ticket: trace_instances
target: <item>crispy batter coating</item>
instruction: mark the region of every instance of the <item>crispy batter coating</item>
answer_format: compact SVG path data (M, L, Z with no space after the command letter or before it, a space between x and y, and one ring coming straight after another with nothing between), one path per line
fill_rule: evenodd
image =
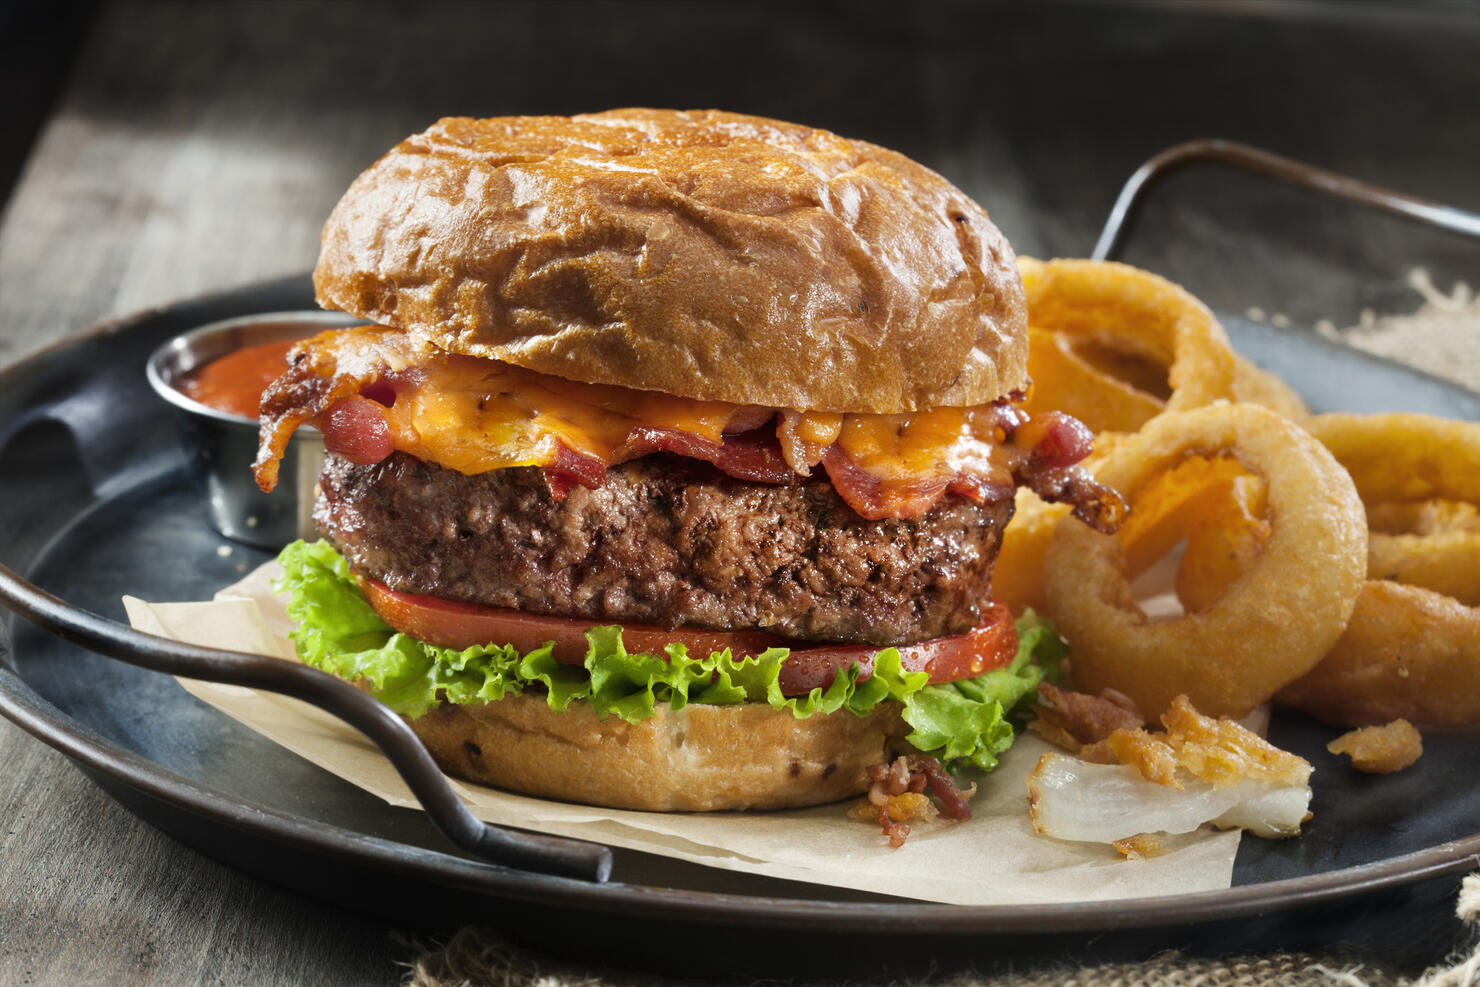
M1364 773L1385 774L1396 772L1413 764L1423 754L1422 739L1418 730L1406 720L1399 718L1385 725L1360 728L1344 734L1329 743L1326 749L1333 754L1345 754L1351 758L1352 767Z
M1201 716L1184 695L1176 697L1162 719L1166 733L1150 733L1144 730L1117 730L1106 742L1118 762L1135 766L1146 779L1178 789L1184 788L1182 777L1189 776L1221 788L1248 779L1276 785L1304 785L1308 780L1313 767L1301 758L1275 746L1233 720Z

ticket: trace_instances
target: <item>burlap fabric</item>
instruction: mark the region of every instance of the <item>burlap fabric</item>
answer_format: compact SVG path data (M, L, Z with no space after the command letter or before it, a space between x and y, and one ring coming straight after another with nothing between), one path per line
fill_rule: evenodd
M1337 984L1370 987L1400 983L1392 974L1348 961L1297 954L1216 959L1189 959L1170 952L1145 962L1086 967L1051 966L1037 971L988 976L968 972L918 980L853 980L828 983L811 982L808 987L1054 987L1128 987L1154 984L1169 987L1256 987ZM633 973L596 973L538 960L474 930L463 930L440 952L419 961L408 983L416 987L451 987L455 985L494 985L498 987L669 987L705 981L672 979ZM757 987L786 981L755 981Z
M1296 953L1206 959L1167 953L1146 961L1077 968L1058 964L1004 974L955 973L921 979L849 979L847 987L1047 987L1129 987L1133 985L1165 985L1169 987L1254 987L1308 985L1346 987L1480 987L1480 876L1480 872L1463 880L1456 909L1465 931L1461 941L1433 950L1434 965L1418 976L1404 975L1401 970L1336 945L1324 954ZM1459 283L1447 295L1436 289L1423 269L1413 270L1408 281L1423 298L1423 306L1411 315L1384 317L1365 312L1359 324L1344 330L1324 322L1315 328L1323 335L1394 360L1402 361L1480 392L1480 302L1468 286ZM413 987L668 987L705 980L659 977L651 974L583 968L526 952L507 944L495 931L469 927L414 963L405 981ZM806 987L844 987L844 982L813 982Z

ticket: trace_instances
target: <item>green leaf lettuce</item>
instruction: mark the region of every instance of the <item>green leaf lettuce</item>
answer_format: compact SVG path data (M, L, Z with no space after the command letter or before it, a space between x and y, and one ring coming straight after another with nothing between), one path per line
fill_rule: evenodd
M279 557L284 573L276 588L289 594L288 613L297 626L292 636L301 661L349 681L367 680L374 694L394 711L415 719L440 700L455 703L491 702L529 691L543 695L551 708L561 712L577 701L587 703L603 718L614 715L633 724L653 715L661 705L676 710L690 703L725 705L759 701L800 718L845 710L861 717L885 700L901 702L910 744L955 766L970 764L989 771L1015 735L1006 713L1035 691L1045 674L1054 674L1065 648L1050 626L1030 613L1018 621L1019 650L1011 664L973 679L928 686L926 673L904 671L897 649L885 648L876 653L873 676L861 681L856 666L837 676L829 687L796 698L781 695L778 673L789 650L774 647L757 656L736 658L728 650L692 657L680 643L667 645L664 655L630 654L624 649L620 626L592 627L586 634L588 648L583 667L559 664L548 645L522 655L510 646L492 644L459 650L427 644L391 629L375 612L354 583L347 562L325 541L287 545Z

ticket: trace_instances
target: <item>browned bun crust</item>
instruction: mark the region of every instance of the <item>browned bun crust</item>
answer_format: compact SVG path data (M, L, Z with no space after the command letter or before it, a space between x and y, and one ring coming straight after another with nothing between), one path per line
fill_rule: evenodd
M611 807L660 811L702 811L790 808L834 802L866 790L865 768L884 759L886 739L905 733L897 703L884 703L862 718L845 711L800 719L762 704L720 706L691 704L675 712L662 707L656 715L633 725L613 716L601 721L590 707L578 701L564 712L552 712L543 696L521 695L482 705L441 704L410 724L444 771L468 780L536 796Z
M1012 250L981 208L945 179L896 152L813 128L725 112L631 109L577 117L447 118L394 148L354 181L325 225L315 283L319 303L406 330L441 349L503 361L568 379L656 390L684 397L799 409L887 413L987 403L1026 385L1026 305Z

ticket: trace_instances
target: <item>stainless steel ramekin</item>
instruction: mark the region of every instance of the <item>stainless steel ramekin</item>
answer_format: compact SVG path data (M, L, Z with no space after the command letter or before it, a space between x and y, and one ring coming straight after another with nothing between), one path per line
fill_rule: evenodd
M177 386L191 371L235 350L290 338L304 338L330 328L360 324L364 321L339 313L306 311L266 313L211 323L175 337L156 349L147 362L146 373L153 390L173 406L190 472L201 493L209 522L225 537L256 547L275 549L298 537L313 537L312 513L315 487L324 457L322 434L306 426L295 433L282 460L278 486L270 495L259 490L250 469L258 444L258 420L214 409L187 397Z

